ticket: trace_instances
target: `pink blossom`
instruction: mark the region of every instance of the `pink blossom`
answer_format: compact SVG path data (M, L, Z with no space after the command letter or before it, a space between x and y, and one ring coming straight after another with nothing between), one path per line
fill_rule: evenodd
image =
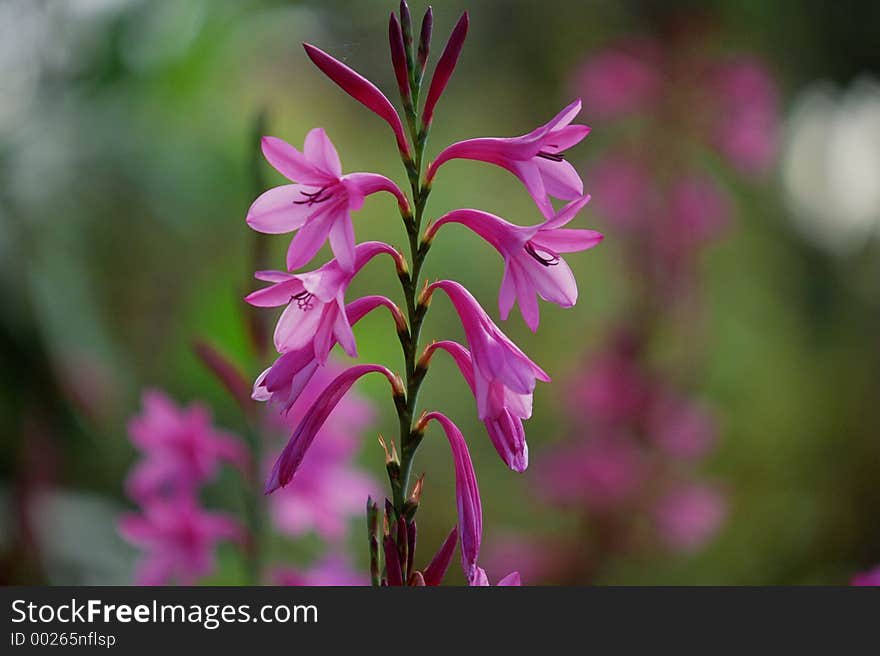
M351 213L360 209L366 196L381 191L386 191L395 195L402 210L408 212L408 203L404 195L392 181L381 175L369 173L342 174L340 160L335 148L323 129L317 127L307 134L302 153L283 140L273 137L263 137L262 148L265 157L273 167L295 184L284 185L270 189L259 196L250 207L246 220L250 227L262 233L279 234L297 231L290 244L287 254L287 269L292 270L306 265L329 238L331 247L343 270L351 272L354 267L355 239Z
M460 537L462 564L465 575L469 580L475 577L482 535L482 511L479 491L469 452L463 436L457 426L444 415L438 412L430 412L423 415L417 424L417 429L423 431L432 419L440 423L447 437L453 456L456 484L456 497L458 512L458 532Z
M224 540L242 542L244 533L243 529L237 521L222 513L210 513L198 508L194 500L188 496L171 500L157 500L149 503L142 514L125 514L119 520L119 531L125 539L145 551L136 576L137 585L161 585L173 582L183 585L192 585L200 578L210 574L215 567L214 554L217 543Z
M397 112L386 96L372 83L350 68L318 48L309 44L303 44L307 54L314 64L334 82L347 93L386 121L393 130L400 152L406 157L410 157L410 151L401 120Z
M493 400L509 392L523 396L532 394L537 380L549 382L550 378L540 367L531 360L497 327L470 292L457 282L442 280L429 285L425 295L429 296L435 289L441 289L448 295L460 318L470 349L473 366L475 395L480 419L484 420L491 415Z
M515 394L508 387L496 388L496 392L489 395L489 407L487 416L483 421L494 447L505 463L514 471L523 472L528 466L528 450L522 420L530 417L532 412L532 394ZM435 350L442 349L449 353L456 363L472 392L476 395L475 377L470 352L456 342L444 340L431 344L426 350L420 363L425 364L431 357Z
M711 138L717 149L731 161L742 173L754 175L765 175L773 163L778 149L779 135L779 94L776 86L766 67L758 60L751 58L738 58L717 67L711 76L710 87L715 101L724 110L716 112Z
M469 585L473 587L487 587L491 585L484 569L477 567L473 578L469 581ZM499 580L496 586L518 587L522 585L520 575L518 571L514 571Z
M858 574L853 577L851 581L851 585L856 586L880 586L880 565L870 570Z
M467 34L469 23L468 13L464 12L455 26L437 63L426 98L422 114L422 124L427 127L431 124L435 107L453 73Z
M383 366L370 364L352 366L330 382L314 403L308 409L276 461L265 486L265 494L269 494L290 483L300 466L313 441L330 414L352 385L362 376L374 372L383 374L391 385L393 393L398 396L403 396L403 384L397 376Z
M675 489L663 497L654 509L654 521L659 535L670 548L689 553L699 550L717 531L726 516L726 503L722 494L714 488L702 485L688 484Z
M511 138L477 138L455 143L443 150L429 166L425 177L430 184L441 165L453 159L469 159L491 163L506 169L519 178L546 218L551 218L554 214L550 196L564 200L575 200L583 195L583 183L573 166L564 159L564 152L584 139L591 130L586 125L569 125L581 108L581 100L575 100L548 123L523 136Z
M370 495L377 496L377 482L355 466L354 459L357 452L359 439L373 419L373 407L367 400L349 392L338 404L319 431L317 437L297 474L297 482L273 494L269 499L269 512L276 530L286 535L300 536L312 531L331 543L337 543L345 537L351 518L362 515L364 500ZM282 425L286 428L295 428L328 385L341 371L341 367L332 362L321 368L306 386L283 420Z
M327 586L332 587L355 586L369 586L369 579L365 574L353 568L347 556L337 553L329 553L309 568L297 569L287 567L274 569L270 576L273 585L290 586Z
M614 426L625 424L641 414L652 391L652 383L639 366L636 357L638 345L633 337L625 332L613 336L610 344L588 363L584 372L572 384L569 399L569 406L574 414L595 425Z
M144 393L142 401L143 409L141 414L131 419L128 426L131 441L145 455L145 459L133 468L126 485L131 498L142 502L157 496L170 496L196 489L198 485L213 477L221 463L227 462L244 471L248 461L248 454L243 444L236 438L213 427L209 410L198 403L185 408L177 407L163 392L151 390Z
M649 111L662 91L663 77L657 65L660 54L655 44L649 41L631 41L602 51L592 56L579 72L577 79L577 88L583 94L592 116L603 120L615 118L622 115Z
M400 256L395 249L381 242L364 242L356 246L352 269L346 271L335 258L315 271L298 274L275 271L262 271L255 274L256 278L274 284L249 294L245 300L252 305L260 307L287 305L278 322L274 335L275 348L282 354L300 349L308 344L313 344L315 357L321 364L325 363L331 348L338 341L347 354L353 357L357 356L355 340L345 309L345 293L350 282L363 266L374 257L382 253L390 254L398 263Z
M641 158L622 153L611 153L602 158L594 167L592 171L591 180L598 212L604 218L618 229L634 234L650 220L652 199L654 192L651 170Z
M638 449L624 436L617 435L613 437L605 437L587 442L576 442L558 447L544 458L539 469L539 481L541 493L554 503L583 504L596 511L602 512L610 510L631 499L641 483L644 475L642 459Z
M649 438L661 448L673 456L692 460L700 458L708 452L714 442L716 430L715 418L708 408L694 401L676 396L670 393L661 393L652 402L647 421L648 425L647 429Z
M572 272L560 254L581 251L594 247L603 239L602 235L595 231L563 228L589 200L590 196L584 196L569 204L548 221L534 226L518 226L490 213L469 209L455 210L438 219L427 231L426 238L432 239L440 227L448 223L459 223L469 228L498 250L506 262L499 295L499 308L502 319L506 320L515 301L518 301L523 318L533 332L537 331L539 323L539 309L536 296L566 308L574 306L577 299L577 286Z
M308 341L302 345L286 351L268 368L259 375L253 386L252 399L260 401L267 401L277 405L285 412L300 398L301 393L321 365L315 355L314 341ZM364 316L377 307L384 305L392 312L398 330L405 329L405 321L398 307L386 297L375 295L358 299L347 305L345 311L349 325L353 326ZM336 342L336 336L332 335L328 350L332 349Z
M661 244L665 243L667 248L675 253L686 253L695 251L697 247L718 236L727 227L731 213L730 202L726 194L710 176L694 172L683 176L676 180L670 189L668 205L670 214L668 223L664 227L664 233L668 234L666 240L661 239Z

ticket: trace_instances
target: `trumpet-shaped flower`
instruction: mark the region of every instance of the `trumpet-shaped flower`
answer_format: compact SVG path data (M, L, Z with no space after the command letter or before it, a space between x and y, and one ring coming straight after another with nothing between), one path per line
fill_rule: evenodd
M571 125L571 121L581 110L581 101L576 100L564 109L548 123L523 136L508 138L476 138L455 143L444 149L428 167L426 178L430 184L441 164L453 159L470 159L494 164L506 169L519 178L546 218L551 218L554 212L550 197L573 201L583 195L583 183L574 167L564 159L564 152L584 139L591 129L584 125Z
M330 382L305 414L275 463L265 486L264 494L269 494L290 483L301 464L305 455L319 431L331 413L345 394L360 377L374 372L383 374L391 384L393 393L397 396L403 396L403 385L399 378L388 369L380 365L367 364L352 366Z
M366 196L384 190L395 195L402 210L408 212L408 202L398 187L389 178L373 173L356 173L342 175L340 160L335 148L323 129L315 128L306 135L303 153L279 138L263 137L262 148L265 157L274 168L294 183L269 189L257 198L248 211L246 222L252 229L269 234L280 234L297 231L290 244L287 254L287 269L292 270L306 265L328 239L334 254L343 270L352 271L355 265L355 239L351 213L362 208Z
M507 319L514 302L518 302L524 321L534 333L539 326L539 308L536 296L566 308L571 307L577 302L577 285L571 270L559 254L582 251L594 247L603 240L603 235L595 231L563 228L591 198L587 194L570 203L550 220L534 226L518 226L490 213L471 209L454 210L439 219L428 229L427 238L432 239L439 228L448 223L460 223L479 235L495 248L504 257L505 267L499 295L499 309L502 319Z
M257 307L272 307L288 304L277 323L274 335L275 348L283 354L300 349L310 343L314 346L314 355L320 364L325 363L330 350L335 342L339 342L346 353L355 358L357 354L355 341L345 308L345 292L355 274L374 257L382 253L391 255L397 262L401 256L395 249L381 242L365 242L356 246L352 270L345 270L337 260L332 260L315 271L298 274L275 271L262 271L255 274L256 278L274 284L247 295L246 301Z
M457 426L444 415L438 412L428 412L420 419L416 428L423 431L432 418L441 425L447 437L453 456L456 484L456 496L459 522L458 530L460 536L462 565L465 574L469 581L476 572L482 534L482 511L480 498L473 466L465 440Z
M469 345L473 366L475 395L480 419L485 420L491 416L491 409L502 404L497 400L509 392L524 398L532 394L537 380L549 382L550 378L543 370L523 353L494 323L470 292L457 282L442 279L428 286L425 296L430 295L435 289L441 289L448 295L460 318Z
M252 399L260 401L266 401L276 404L284 411L289 410L320 366L313 341L307 341L300 346L286 351L268 368L260 374L253 386ZM364 316L379 306L384 305L391 311L398 329L405 328L405 321L398 307L386 297L376 295L359 298L346 306L345 311L349 325L353 326ZM337 341L335 336L331 336L330 350Z
M514 471L523 472L528 466L528 450L522 420L530 417L532 412L532 394L518 394L503 386L497 386L489 396L489 407L487 416L483 421L491 441L502 460ZM427 348L421 362L430 358L436 349L445 350L455 361L472 392L476 394L475 380L472 359L469 351L454 341L440 341L434 343Z
M127 514L122 516L119 523L119 531L127 541L143 549L145 553L135 577L139 585L163 585L173 581L182 585L191 585L214 570L214 551L218 542L225 540L242 541L244 533L239 523L225 514L207 512L198 507L191 498L185 497L172 500L161 500L149 503L144 510L144 514Z
M126 485L130 496L141 503L158 496L168 497L192 490L213 476L222 462L227 462L242 470L247 468L248 455L244 446L236 437L212 427L209 409L196 403L187 408L179 408L162 392L153 390L143 393L143 412L129 422L128 428L131 440L147 457L132 470Z

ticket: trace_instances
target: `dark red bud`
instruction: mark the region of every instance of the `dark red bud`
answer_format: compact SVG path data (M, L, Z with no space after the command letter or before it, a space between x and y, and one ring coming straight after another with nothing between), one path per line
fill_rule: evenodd
M433 16L432 7L429 6L422 20L419 44L418 49L418 67L420 73L424 71L429 53L433 24Z
M396 15L391 13L389 24L389 41L391 57L397 83L401 96L405 103L411 102L411 99L404 39L400 24Z
M453 73L463 46L467 33L469 22L468 14L466 11L456 24L438 61L433 75L424 108L422 122L425 127L429 126L432 120L435 106L445 89L447 84Z

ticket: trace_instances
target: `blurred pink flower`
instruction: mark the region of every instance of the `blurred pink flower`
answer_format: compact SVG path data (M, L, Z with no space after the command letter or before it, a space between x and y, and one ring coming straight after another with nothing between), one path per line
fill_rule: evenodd
M398 262L400 255L394 248L381 242L372 241L358 244L354 249L352 268L345 270L336 259L331 260L316 270L298 274L292 274L280 271L260 271L255 274L256 278L273 284L249 294L245 300L252 305L262 307L286 306L276 326L274 338L276 348L281 354L313 344L314 354L319 363L325 363L331 349L337 341L351 358L357 356L356 344L345 308L345 293L354 276L373 258L380 254L389 254Z
M595 198L594 202L600 215L619 230L634 232L642 228L650 221L654 190L651 170L645 161L636 156L619 152L612 152L601 159L592 169L591 182Z
M441 226L447 223L460 223L479 235L495 248L504 257L505 267L499 294L499 307L501 318L506 320L515 301L518 302L523 318L533 332L537 331L539 323L539 308L536 296L566 308L574 306L577 299L577 285L571 270L559 254L583 251L598 245L604 237L596 231L564 228L589 200L590 196L581 196L544 223L531 226L514 225L495 215L477 210L465 209L452 211L438 219L427 231L426 238L430 240Z
M546 455L540 464L538 480L539 492L554 503L573 504L583 504L597 512L606 512L629 500L638 489L643 477L643 465L638 448L624 435L612 436L585 442L574 442L560 446Z
M570 388L568 400L572 414L596 427L625 425L640 415L645 407L653 386L649 378L641 369L636 358L637 346L635 340L624 331L612 337L610 343L588 362L583 373L574 380Z
M191 585L214 570L216 544L225 540L243 542L244 530L238 522L226 514L207 512L198 507L193 498L182 497L171 500L158 500L149 502L143 509L143 514L124 514L119 521L119 531L127 541L143 550L144 554L136 574L136 584L141 585L165 585L173 582L182 585Z
M354 460L359 447L359 440L374 417L374 408L366 399L352 391L340 400L335 409L321 428L316 439L297 474L296 484L288 486L269 497L269 512L274 526L281 534L300 536L312 531L329 542L337 543L345 537L351 519L362 515L367 496L378 496L379 484L356 466ZM343 370L332 361L328 366L320 368L280 423L285 427L296 427L307 411L331 381Z
M245 447L237 438L212 426L210 411L198 403L185 408L178 407L164 394L156 389L144 393L142 401L143 411L129 421L128 428L132 443L144 454L144 459L133 468L126 483L127 491L132 498L142 503L158 496L166 496L189 492L213 477L222 462L229 462L241 470L246 469L249 456Z
M666 452L676 457L693 460L704 456L713 446L717 427L714 415L707 408L695 401L677 396L671 393L663 393L653 398L649 412L647 430L649 439Z
M880 565L870 570L858 574L853 577L851 581L851 585L856 586L880 586Z
M481 560L487 562L491 571L509 571L516 570L528 581L539 585L555 579L561 572L572 556L558 539L542 538L529 535L501 534L490 534L491 539L482 552Z
M355 239L351 213L362 208L365 196L384 190L395 195L401 208L408 212L408 203L404 195L392 181L381 175L369 173L355 173L343 176L337 151L323 129L315 128L306 135L303 153L281 139L263 136L262 145L264 156L275 169L295 183L272 188L260 195L253 203L248 211L246 221L251 228L263 233L280 234L297 231L289 247L287 255L287 269L292 270L307 264L328 239L341 269L350 273L355 267Z
M633 40L601 51L591 57L577 74L576 83L578 91L585 100L591 117L602 120L616 118L624 114L648 112L663 88L663 75L659 66L661 54L658 45L648 40L639 41Z
M737 58L718 66L711 76L710 90L716 103L721 109L714 114L715 118L711 139L716 147L741 173L753 175L765 175L774 162L778 147L780 127L779 114L779 93L775 83L766 67L757 58Z
M331 553L321 558L318 562L306 569L295 569L287 567L277 568L270 573L270 578L273 585L288 586L329 586L333 587L352 586L368 586L371 582L366 574L353 568L347 556L336 553Z
M693 252L710 240L718 237L728 225L731 213L730 201L726 193L710 176L701 173L693 172L677 179L671 186L668 203L669 220L661 229L668 239L658 239L661 245L665 245L667 250L677 255Z
M700 549L712 538L719 528L726 515L727 507L724 497L718 490L708 486L696 484L686 484L666 494L654 508L653 516L656 528L662 540L672 549L688 553L692 553Z
M477 138L455 143L445 148L429 166L425 177L430 184L441 165L453 159L468 159L491 163L506 169L520 179L545 217L550 218L555 214L550 197L566 200L575 200L583 195L583 183L574 167L564 159L564 152L584 139L590 131L589 126L569 124L581 110L581 100L577 100L566 107L549 122L522 136L510 138Z

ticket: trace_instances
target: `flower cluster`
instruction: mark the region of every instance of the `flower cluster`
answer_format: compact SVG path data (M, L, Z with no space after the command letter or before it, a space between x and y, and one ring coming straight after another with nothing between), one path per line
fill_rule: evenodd
M179 408L165 395L157 390L144 393L142 414L133 418L129 424L130 438L143 457L132 469L126 483L127 493L141 508L141 512L123 515L119 522L120 531L125 539L144 551L136 576L139 585L159 585L174 582L188 586L214 569L214 553L218 542L229 539L243 545L245 533L239 522L226 514L204 510L199 504L199 488L213 478L222 464L230 464L243 472L247 470L249 456L245 447L238 439L213 427L209 411L203 406L195 404L187 408Z
M390 312L404 353L405 373L399 376L381 364L355 364L330 379L312 399L272 469L265 487L266 494L303 483L305 464L315 457L317 434L354 383L366 374L381 374L390 385L400 424L398 442L382 440L392 493L382 508L370 498L367 503L371 576L374 585L437 585L442 579L458 541L466 580L472 585L488 585L488 578L478 564L482 530L480 495L466 441L455 423L436 410L416 416L418 391L437 349L450 354L474 394L477 412L502 460L514 471L524 471L529 460L522 422L530 417L536 381L550 381L549 376L506 336L476 299L459 281L439 280L418 291L420 273L428 251L442 226L458 222L483 238L505 259L499 297L500 316L505 319L516 302L527 325L536 331L539 323L538 297L566 308L578 299L574 277L561 255L591 248L602 239L597 232L566 227L587 202L580 177L564 155L587 135L589 127L572 124L582 105L573 101L549 122L520 137L468 139L443 149L423 173L423 155L435 111L456 65L469 27L467 13L458 21L434 69L423 104L419 103L431 41L434 17L429 7L416 42L408 6L402 1L399 16L392 13L389 24L390 52L408 129L387 97L367 79L313 45L304 45L308 57L335 84L390 125L412 190L409 197L388 177L371 173L343 173L338 151L322 128L307 133L301 150L275 137L263 137L261 150L269 163L291 182L264 192L250 207L246 222L255 230L271 234L294 233L287 252L286 270L257 272L256 278L271 284L248 295L247 302L260 307L284 307L273 336L278 359L256 379L252 398L270 402L286 413L301 402L304 387L325 367L336 343L351 357L358 356L353 326L370 311L382 307ZM531 226L518 226L487 212L470 209L455 210L439 218L422 234L425 205L442 166L456 159L478 160L506 168L523 183L543 219ZM458 524L427 566L418 570L414 564L417 512L424 478L410 486L413 459L430 421L438 422L449 443L455 468ZM409 241L410 259L386 243L356 240L353 217L368 196L381 191L394 195ZM392 259L406 299L405 311L385 296L374 295L347 301L346 288L368 262L381 255ZM441 340L419 352L419 334L433 295L440 290L449 299L463 326L468 346ZM309 264L327 241L335 258L307 272L293 272ZM499 585L519 584L515 573L500 580ZM551 198L569 202L557 211ZM332 478L335 472L326 468L320 476Z

